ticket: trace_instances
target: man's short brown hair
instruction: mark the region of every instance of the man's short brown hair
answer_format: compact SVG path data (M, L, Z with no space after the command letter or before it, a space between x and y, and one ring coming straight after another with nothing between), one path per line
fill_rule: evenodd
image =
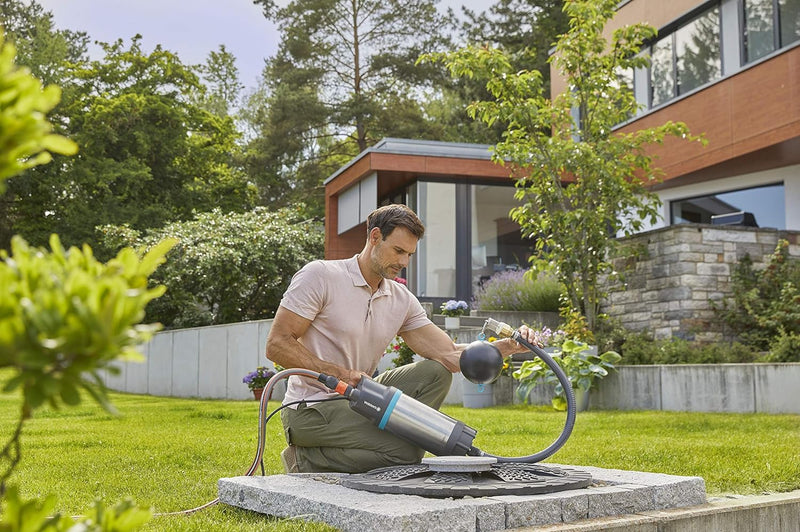
M367 222L367 232L370 233L374 227L378 227L381 232L382 238L386 239L396 227L404 227L415 236L419 239L423 237L425 229L423 224L414 211L405 205L401 204L391 204L379 208L373 211L368 215Z

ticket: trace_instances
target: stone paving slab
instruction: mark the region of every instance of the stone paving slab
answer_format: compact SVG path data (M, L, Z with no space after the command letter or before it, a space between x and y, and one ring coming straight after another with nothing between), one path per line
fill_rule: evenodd
M344 531L458 531L479 532L555 524L580 520L699 505L706 503L705 485L702 478L586 467L579 467L592 473L594 483L591 487L549 494L451 499L435 499L409 495L381 494L355 490L338 485L342 474L301 474L224 478L218 481L219 500L226 504L282 518L297 518L328 523Z

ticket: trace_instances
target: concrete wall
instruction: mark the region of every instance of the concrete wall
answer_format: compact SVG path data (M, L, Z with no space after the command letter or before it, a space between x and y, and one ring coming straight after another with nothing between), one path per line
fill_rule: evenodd
M265 356L266 339L273 320L261 320L234 324L159 332L140 351L146 356L142 362L130 361L119 364L121 372L118 376L105 374L106 385L113 390L160 396L189 397L224 399L242 399L253 398L252 394L242 379L245 375L259 366L272 366Z
M591 394L590 404L592 408L627 410L663 410L729 412L800 413L800 363L780 364L661 365L655 366L619 366L618 371L599 381ZM145 360L120 363L120 375L105 374L106 385L112 390L159 396L188 397L219 399L249 399L253 396L241 378L260 365L272 366L264 356L267 337L272 320L262 320L235 324L160 332L140 350L145 354ZM474 395L474 386L459 373L455 375L445 404L460 404L465 390ZM531 403L548 405L553 391L539 385L531 394ZM472 328L450 332L471 340L477 331ZM393 355L385 355L377 368L382 371L391 367ZM283 398L281 390L276 390L275 399ZM490 385L484 392L490 397L493 392Z
M780 364L729 364L693 365L618 366L618 370L599 382L591 394L590 405L594 408L628 410L657 410L713 412L748 413L756 412L800 414L800 363Z

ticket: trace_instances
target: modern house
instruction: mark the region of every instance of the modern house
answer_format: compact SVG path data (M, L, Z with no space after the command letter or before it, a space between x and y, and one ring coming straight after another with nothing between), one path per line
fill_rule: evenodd
M657 38L646 47L653 60L650 68L629 72L629 80L643 110L619 129L623 131L640 129L672 120L685 122L693 133L705 133L708 146L672 140L652 151L665 175L656 190L663 202L662 221L648 229L656 254L668 247L679 267L655 263L648 265L670 279L654 285L657 295L640 321L668 335L684 331L701 304L683 306L682 300L715 299L724 291L730 264L743 254L770 250L778 237L790 239L793 255L799 255L800 209L800 0L676 0L669 2L632 0L621 2L608 31L631 23L646 22L659 29ZM326 181L326 258L350 257L364 246L366 214L374 207L391 202L407 203L420 215L428 230L407 273L410 288L423 300L470 299L480 280L513 264L525 264L529 247L507 213L515 205L513 184L506 169L490 162L489 146L393 139L386 139L355 158ZM712 282L717 284L699 291L664 290ZM565 90L565 83L553 72L552 93ZM687 224L696 224L698 237L686 232ZM659 323L653 323L653 310L662 314ZM723 267L699 266L710 262L727 264ZM715 229L705 244L706 230ZM726 238L741 245L729 247ZM680 247L687 238L693 245Z

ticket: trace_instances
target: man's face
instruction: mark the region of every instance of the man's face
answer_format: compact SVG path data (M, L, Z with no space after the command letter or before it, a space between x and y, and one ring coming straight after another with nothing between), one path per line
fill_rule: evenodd
M403 227L396 227L384 240L377 229L377 235L370 235L374 242L372 252L370 257L373 271L384 278L393 279L399 275L403 268L407 267L411 256L416 250L418 239L407 229Z

